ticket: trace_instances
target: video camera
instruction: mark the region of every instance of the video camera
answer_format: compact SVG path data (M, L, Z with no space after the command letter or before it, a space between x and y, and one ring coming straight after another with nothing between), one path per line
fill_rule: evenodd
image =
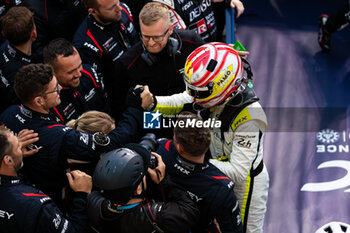
M149 153L156 150L158 146L158 142L157 142L155 134L151 133L147 133L146 135L141 138L141 142L139 144L146 149ZM158 161L156 157L154 155L150 154L150 163L149 167L152 169L155 169L158 165Z

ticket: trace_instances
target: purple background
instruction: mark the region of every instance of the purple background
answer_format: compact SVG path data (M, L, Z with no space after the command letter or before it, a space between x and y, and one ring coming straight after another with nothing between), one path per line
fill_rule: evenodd
M300 190L307 183L332 181L342 178L347 174L347 170L337 167L317 169L320 164L336 160L342 160L342 164L350 163L350 153L316 153L316 145L350 146L349 108L350 100L350 26L333 34L332 39L332 52L322 52L317 42L318 20L319 15L325 13L329 14L346 4L346 1L335 0L331 1L301 0L292 1L282 0L250 0L245 2L246 14L236 20L236 38L252 53L247 57L253 68L255 90L261 99L261 103L266 110L268 116L269 128L265 138L264 151L264 160L268 168L270 176L270 185L268 207L265 219L264 232L273 233L310 233L314 232L323 225L332 221L340 221L350 224L350 192L345 192L350 186L350 178L343 182L343 187L330 191L313 192ZM317 132L327 128L332 129L339 133L340 137L336 142L327 144L317 140ZM343 132L346 132L347 138L343 140Z

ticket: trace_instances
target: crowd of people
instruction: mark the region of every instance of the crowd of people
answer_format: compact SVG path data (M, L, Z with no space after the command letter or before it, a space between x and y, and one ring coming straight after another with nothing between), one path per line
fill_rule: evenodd
M232 46L219 42L222 28L217 12L227 7L236 7L238 17L245 9L239 0L186 1L182 0L127 1L123 3L118 0L47 1L26 0L22 1L7 1L0 12L2 36L0 50L1 103L0 110L0 232L237 232L262 233L269 183L269 176L263 161L263 143L267 120L253 89L251 67L245 59L249 52L233 50ZM143 137L148 131L143 128L143 115L145 111L156 111L165 115L174 114L178 117L172 131L154 130L153 134ZM219 121L219 126L204 127L206 120Z

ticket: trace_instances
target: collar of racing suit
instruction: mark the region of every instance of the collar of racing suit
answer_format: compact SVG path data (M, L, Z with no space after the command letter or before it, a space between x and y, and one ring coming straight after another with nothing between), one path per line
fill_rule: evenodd
M8 43L7 48L7 54L8 54L12 57L16 59L25 61L29 63L31 63L31 57L17 49Z
M93 26L88 28L93 28L98 31L108 31L112 30L115 31L116 26L119 30L121 21L120 21L117 23L112 23L108 25L103 25L98 22L90 13L88 16L88 22Z
M18 184L22 183L21 179L19 177L9 176L4 175L0 175L0 185L11 185Z
M54 121L55 120L51 117L53 117L50 113L48 114L41 113L34 111L22 104L21 106L20 104L20 110L22 114L29 118L31 118L38 117L44 120L50 121Z
M189 171L194 171L199 170L201 171L208 168L209 166L208 162L206 161L203 162L205 163L195 163L188 160L179 155L176 158L177 161L179 165Z

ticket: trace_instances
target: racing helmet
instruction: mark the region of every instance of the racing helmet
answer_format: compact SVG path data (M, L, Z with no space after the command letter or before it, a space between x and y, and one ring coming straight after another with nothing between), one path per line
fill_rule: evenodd
M325 224L325 225L318 229L315 233L350 233L350 225L342 222L332 222Z
M239 87L243 79L243 66L241 58L233 48L223 43L216 42L203 45L192 52L187 58L184 69L184 79L188 94L194 97L194 102L205 108L210 108L220 103L224 100Z
M120 148L101 155L100 159L96 166L93 176L93 182L94 188L98 190L104 197L118 204L123 204L130 200L134 196L134 192L142 180L147 170L147 166L142 156L134 150L127 148Z

